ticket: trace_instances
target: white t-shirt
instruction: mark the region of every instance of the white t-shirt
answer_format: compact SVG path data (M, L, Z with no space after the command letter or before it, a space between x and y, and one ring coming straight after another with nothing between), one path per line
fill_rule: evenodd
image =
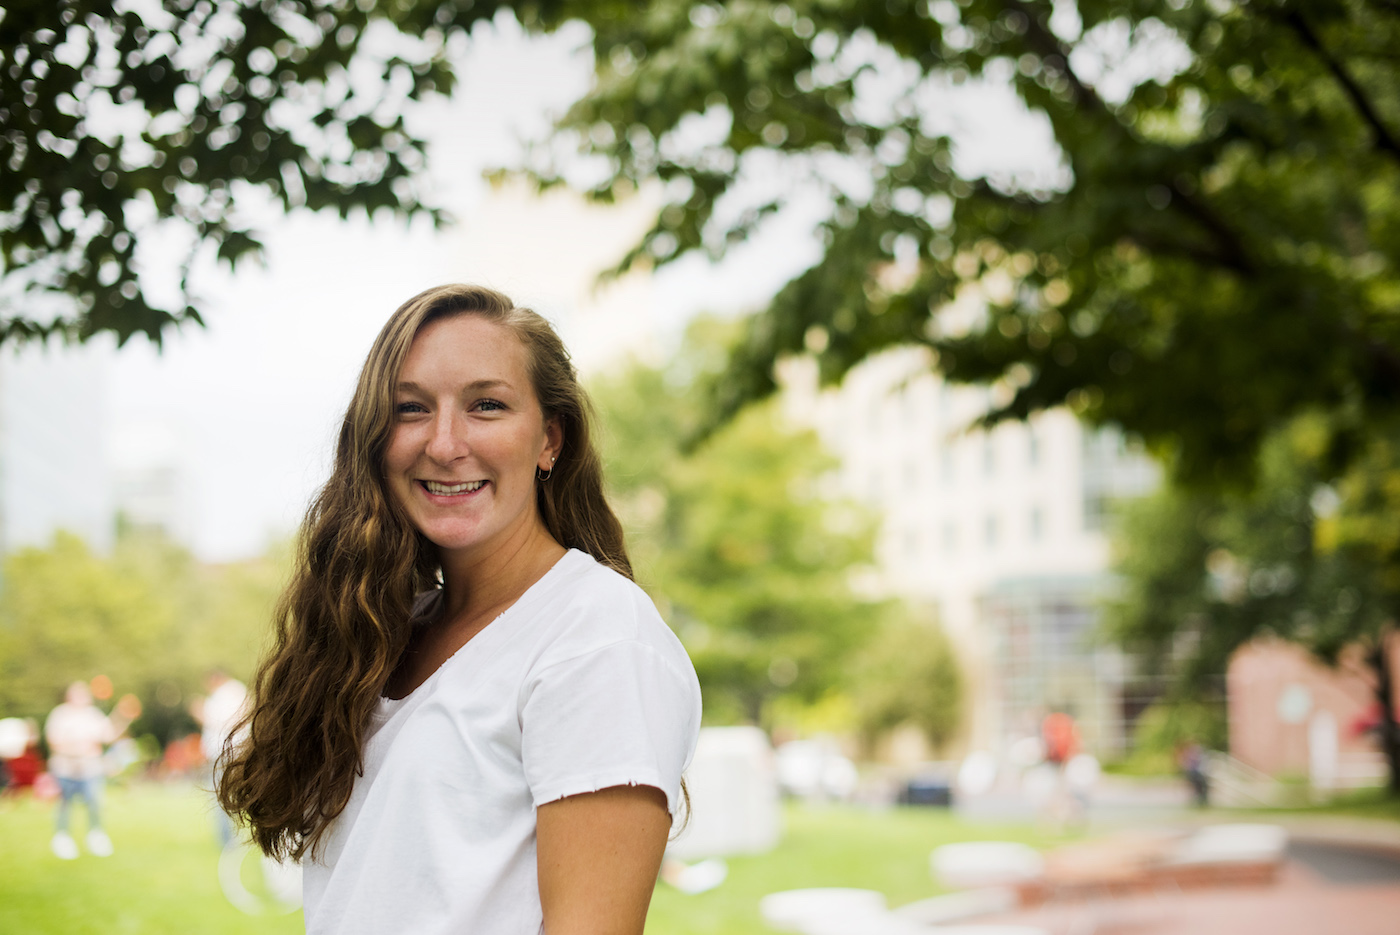
M536 867L535 808L566 796L627 784L658 787L675 815L681 776L696 746L701 710L698 680L683 648L640 587L581 552L572 549L501 616L479 632L411 694L400 700L381 699L364 752L364 771L354 786L348 805L328 830L320 857L304 865L304 916L309 935L436 935L537 935L543 926Z
M108 717L92 704L79 705L63 702L53 709L46 720L45 735L50 747L49 770L54 776L69 779L91 779L103 775L102 752L105 745L115 740L116 734Z

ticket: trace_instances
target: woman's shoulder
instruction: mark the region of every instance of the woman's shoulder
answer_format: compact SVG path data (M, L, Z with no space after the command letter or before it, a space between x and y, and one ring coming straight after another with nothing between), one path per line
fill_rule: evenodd
M557 584L554 605L550 611L552 636L549 656L557 659L581 654L619 642L634 641L645 643L669 654L680 649L680 644L644 590L629 578L602 564L584 552L572 549L561 562L569 563Z
M560 611L562 618L581 624L588 621L593 627L620 628L619 632L645 625L650 621L660 622L660 616L647 593L632 580L581 551L573 548L560 560L566 574L560 576L556 593L562 604Z

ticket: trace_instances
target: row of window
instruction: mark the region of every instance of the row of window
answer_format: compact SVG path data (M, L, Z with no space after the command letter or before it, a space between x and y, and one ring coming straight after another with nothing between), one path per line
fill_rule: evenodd
M911 527L904 530L902 549L907 556L935 550L948 555L964 548L978 547L988 550L996 549L1005 544L1005 527L999 514L988 514L983 518L970 541L963 541L961 525L955 520L945 520L939 530L936 550L927 531ZM1027 541L1034 544L1045 540L1047 523L1044 510L1038 506L1029 510L1023 527Z
M938 454L938 464L937 481L944 484L952 484L957 478L955 449L950 446L941 448ZM901 494L906 496L920 487L922 462L910 459L904 463ZM987 438L981 447L980 458L981 475L985 477L995 477L998 468L996 447ZM867 478L866 488L868 496L873 500L880 500L884 493L885 475L879 471L873 471ZM1037 468L1042 462L1042 442L1032 433L1027 448L1027 467Z

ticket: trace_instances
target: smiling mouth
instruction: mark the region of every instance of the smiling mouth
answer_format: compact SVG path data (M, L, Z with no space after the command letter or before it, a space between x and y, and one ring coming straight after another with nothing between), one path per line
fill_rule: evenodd
M423 480L419 482L428 493L440 496L448 496L459 495L474 492L485 485L485 479L457 484L445 484L432 481Z

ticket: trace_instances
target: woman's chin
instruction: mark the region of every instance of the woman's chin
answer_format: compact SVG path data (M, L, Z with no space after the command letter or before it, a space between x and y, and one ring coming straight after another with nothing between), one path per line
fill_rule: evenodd
M466 529L446 525L421 529L424 536L440 550L455 553L473 550L488 541L490 537L485 535L478 528Z

